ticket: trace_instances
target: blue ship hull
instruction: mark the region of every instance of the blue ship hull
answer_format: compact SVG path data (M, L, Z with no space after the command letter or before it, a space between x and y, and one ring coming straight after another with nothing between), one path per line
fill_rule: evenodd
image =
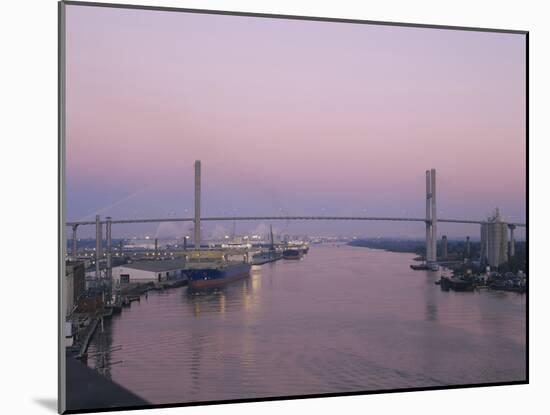
M251 265L243 263L244 264L239 264L229 265L222 267L202 268L185 270L185 272L188 277L189 286L196 288L203 288L219 286L227 283L233 281L248 277L251 269Z

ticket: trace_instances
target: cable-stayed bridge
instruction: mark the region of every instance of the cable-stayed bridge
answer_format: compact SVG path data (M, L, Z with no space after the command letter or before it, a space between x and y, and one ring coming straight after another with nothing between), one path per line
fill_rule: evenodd
M110 269L112 250L111 228L113 224L128 224L174 222L194 222L194 247L200 247L201 237L201 221L208 221L378 221L401 222L424 222L426 230L426 262L431 263L436 263L437 223L477 224L481 226L483 232L487 224L494 223L492 219L482 220L437 218L436 195L436 170L432 169L426 171L426 216L421 218L401 217L355 216L292 216L288 215L270 216L221 216L201 217L201 163L198 159L194 164L195 172L195 183L194 196L195 208L193 217L167 218L117 219L107 217L103 221L98 214L94 221L69 221L64 224L72 229L72 248L71 257L76 259L77 249L77 230L79 226L94 225L96 229L96 273L99 278L99 258L103 256L101 243L103 225L106 229L107 249L107 268ZM515 241L514 236L514 228L519 227L526 227L525 223L512 223L498 222L498 224L507 227L509 231L509 238L510 252L514 252Z

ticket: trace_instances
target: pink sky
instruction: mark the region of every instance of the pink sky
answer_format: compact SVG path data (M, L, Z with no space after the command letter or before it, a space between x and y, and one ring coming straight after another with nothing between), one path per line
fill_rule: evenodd
M67 219L84 219L98 212L115 217L189 216L192 211L193 160L201 159L204 166L204 215L236 214L351 214L424 216L424 170L437 168L441 217L480 219L497 205L508 220L525 222L525 35L211 15L77 6L67 8ZM367 224L321 224L291 224L289 232L309 231L412 236L422 236L422 225ZM478 236L478 229L449 227L449 234ZM127 233L149 231L143 227Z

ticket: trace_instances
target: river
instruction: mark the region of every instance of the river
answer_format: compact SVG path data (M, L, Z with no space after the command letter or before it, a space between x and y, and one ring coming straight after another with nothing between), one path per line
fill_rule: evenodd
M103 331L98 330L89 348L90 353L115 348L105 356L105 365L98 357L88 359L90 367L102 366L101 373L154 404L330 393L524 380L526 375L526 296L514 293L490 291L462 292L443 292L434 282L440 277L438 272L414 271L409 268L414 255L341 245L337 246L312 246L308 255L299 261L283 260L258 267L248 279L233 283L219 290L200 295L191 295L185 287L150 293L105 324Z

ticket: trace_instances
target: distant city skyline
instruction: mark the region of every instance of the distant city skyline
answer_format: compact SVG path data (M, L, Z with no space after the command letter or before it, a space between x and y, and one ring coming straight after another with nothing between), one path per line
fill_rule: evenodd
M484 219L498 206L505 221L525 222L526 173L525 100L525 37L514 34L337 23L73 6L67 6L67 94L66 175L68 220L92 219L97 214L119 218L180 217L193 215L193 160L200 159L203 164L203 216L236 215L350 215L424 217L424 170L435 167L438 172L438 208L440 217ZM424 226L418 223L274 222L274 226L290 234L329 234L423 238ZM113 238L150 234L162 238L188 234L192 224L113 226ZM439 235L479 237L479 225L440 225ZM206 234L232 229L232 223L204 223ZM237 233L252 231L269 223L236 223ZM93 226L79 229L80 237L94 236ZM524 238L524 231L516 230L518 239Z

